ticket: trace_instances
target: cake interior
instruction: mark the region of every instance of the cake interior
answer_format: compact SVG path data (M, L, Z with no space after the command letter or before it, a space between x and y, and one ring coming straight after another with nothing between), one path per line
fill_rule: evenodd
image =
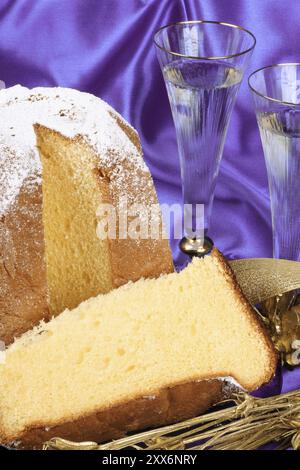
M97 238L96 231L97 220L96 211L104 196L100 178L97 172L96 157L90 148L82 142L68 139L58 133L41 126L35 126L37 141L43 168L43 221L46 252L47 274L51 313L56 314L61 312L66 308L74 308L82 301L92 296L109 291L112 287L108 241Z
M245 389L252 390L269 380L274 372L274 354L269 342L247 305L243 303L224 274L222 264L214 255L204 259L195 259L183 272L166 275L156 280L141 280L84 302L72 311L66 311L49 322L24 335L8 348L4 365L0 365L0 435L15 439L27 426L50 426L61 422L75 419L140 396L153 396L158 389L175 384L218 377L232 377ZM56 236L62 236L59 227Z

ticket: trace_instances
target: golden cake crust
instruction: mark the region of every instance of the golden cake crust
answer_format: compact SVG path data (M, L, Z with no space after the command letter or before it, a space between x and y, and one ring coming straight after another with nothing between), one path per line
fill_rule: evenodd
M46 265L44 257L44 241L42 219L42 193L41 186L35 184L30 191L26 191L26 184L21 190L15 203L9 212L4 216L0 217L0 340L7 345L11 343L15 337L30 329L42 319L50 319L48 304L48 299L46 275Z
M77 418L73 421L65 422L52 427L39 426L38 424L33 428L25 430L20 436L14 436L13 441L17 443L18 449L40 449L46 441L54 437L59 437L77 442L90 441L98 443L120 438L129 432L165 425L194 417L202 413L222 398L223 383L217 379L182 384L160 390L150 396L140 397L127 402L119 404L101 411ZM11 439L1 435L2 444L11 445Z

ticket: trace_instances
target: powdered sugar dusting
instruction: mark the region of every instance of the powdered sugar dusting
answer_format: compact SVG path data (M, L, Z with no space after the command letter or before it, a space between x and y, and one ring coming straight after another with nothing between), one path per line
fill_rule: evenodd
M116 123L116 116L124 126L129 126L118 113L106 103L95 96L72 89L60 88L40 88L28 89L20 85L0 91L0 162L1 166L0 181L0 216L6 213L18 194L25 180L30 179L40 184L42 171L40 159L36 144L36 138L32 124L37 123L57 131L67 137L72 138L79 135L89 144L93 147L99 157L99 166L111 168L117 173L124 160L134 165L135 169L150 174L139 151L128 137Z
M246 391L233 377L229 376L226 377L220 377L217 379L223 382L224 382L223 391L223 392L227 392L227 394L229 394L233 391L242 390L242 391Z
M18 152L14 152L14 147L10 146L6 143L0 142L1 167L0 182L1 191L0 194L0 215L8 210L11 204L14 200L21 186L23 181L27 180L28 177L31 177L31 182L35 181L40 184L41 165L39 159L37 159L34 151L29 148L27 152L20 149Z

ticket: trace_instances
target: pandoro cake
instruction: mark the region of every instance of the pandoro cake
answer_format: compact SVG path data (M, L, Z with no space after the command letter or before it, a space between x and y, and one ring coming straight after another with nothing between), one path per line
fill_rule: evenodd
M70 89L60 88L39 88L29 89L19 86L0 91L0 340L8 344L17 336L31 328L42 319L48 319L67 308L74 308L83 300L142 277L154 277L173 270L171 253L166 239L121 239L118 235L118 218L115 239L102 240L96 235L97 221L96 213L100 203L118 207L121 198L126 197L129 208L132 203L142 204L146 214L158 201L151 176L143 158L138 134L113 108L95 96Z
M83 302L72 311L67 310L47 323L43 322L14 342L7 350L0 368L0 441L5 444L13 442L20 448L40 448L43 442L53 437L60 437L77 441L93 441L100 442L122 436L126 432L170 423L197 415L222 398L224 384L233 382L251 392L271 379L275 373L276 355L272 343L254 311L241 292L230 269L222 255L215 248L211 255L201 259L195 258L183 272L164 275L157 279L142 279Z

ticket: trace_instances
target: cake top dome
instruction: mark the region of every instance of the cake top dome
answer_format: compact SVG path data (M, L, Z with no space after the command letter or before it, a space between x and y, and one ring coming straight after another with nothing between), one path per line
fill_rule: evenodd
M134 129L110 106L102 100L90 94L71 89L56 87L50 88L40 87L31 89L18 85L0 91L0 216L6 213L18 194L21 187L26 179L26 184L40 184L42 170L40 158L36 145L36 138L33 125L39 124L59 132L66 137L72 138L79 136L91 146L99 157L99 165L109 167L113 164L120 163L125 159L133 164L142 171L148 171L140 152L124 130L125 127L135 134Z

